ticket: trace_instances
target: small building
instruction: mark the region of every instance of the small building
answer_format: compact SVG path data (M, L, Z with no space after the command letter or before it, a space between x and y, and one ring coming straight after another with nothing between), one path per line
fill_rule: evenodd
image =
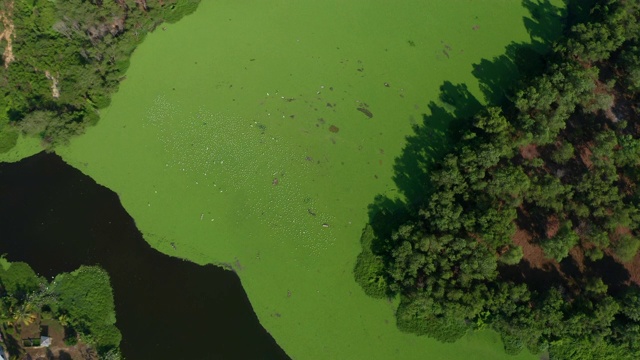
M41 336L40 339L40 346L43 347L48 347L50 346L52 342L52 338L47 336Z

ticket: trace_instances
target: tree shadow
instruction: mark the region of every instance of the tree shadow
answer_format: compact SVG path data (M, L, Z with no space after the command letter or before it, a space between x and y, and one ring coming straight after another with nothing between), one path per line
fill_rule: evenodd
M23 355L24 353L23 349L18 339L15 338L13 334L9 334L5 331L2 332L4 343L8 352L13 356L17 356L18 357Z
M67 352L63 350L59 350L57 358L60 360L72 360L72 359L71 355Z
M623 290L628 287L628 284L630 280L630 274L628 270L614 258L607 254L601 259L597 261L589 263L588 267L592 273L602 277L603 282L609 287L609 291L615 293Z
M555 267L548 265L542 268L538 268L531 265L527 260L524 260L513 266L505 265L501 265L498 269L500 278L507 282L518 284L526 283L529 289L534 292L541 293L552 287L562 286L565 287L567 286L565 279L559 271Z
M540 74L546 67L545 54L550 48L551 43L561 37L563 26L563 18L566 14L562 7L555 6L548 0L523 0L522 4L531 15L522 19L530 37L530 43L513 42L506 47L504 54L491 59L483 59L473 66L472 74L478 80L480 89L484 99L480 100L471 93L467 84L455 84L446 80L440 87L440 94L437 101L431 101L428 105L428 112L422 114L422 123L413 126L413 133L406 137L406 143L399 156L395 159L393 180L404 200L382 194L377 195L369 208L369 223L373 230L374 236L372 241L363 242L363 254L367 253L382 256L389 256L389 251L392 247L391 240L392 233L403 223L416 218L420 207L427 202L433 189L429 177L447 153L452 151L466 129L470 128L473 116L481 110L484 105L503 105L513 97L513 92L518 81L525 81Z
M586 21L589 18L591 10L594 6L599 0L564 0L567 16L566 23L570 24L574 24Z
M486 103L490 105L504 105L512 95L514 90L523 82L527 81L541 73L547 67L547 60L545 56L548 52L551 43L559 39L564 29L563 20L566 16L566 11L561 7L557 7L548 0L523 0L522 5L530 12L530 17L523 17L523 22L530 38L529 42L513 42L505 47L505 53L490 60L484 58L478 63L473 65L473 76L478 79Z
M447 81L440 88L440 99L437 103L433 101L427 105L430 113L422 115L422 124L413 126L413 134L406 137L406 144L400 156L395 159L393 180L400 191L408 201L408 205L424 203L430 190L429 177L431 172L442 158L450 151L469 122L469 118L482 108L481 104L471 93L466 84L454 84Z
M370 245L371 251L374 255L382 256L386 254L389 246L389 241L393 232L404 223L409 215L407 206L401 199L392 199L386 196L379 195L374 198L374 202L368 206L369 223L372 228L374 235Z

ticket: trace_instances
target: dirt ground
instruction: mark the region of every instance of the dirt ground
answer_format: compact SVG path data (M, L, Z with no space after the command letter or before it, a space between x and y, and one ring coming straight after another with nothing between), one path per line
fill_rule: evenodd
M35 338L39 338L41 334L41 328L47 328L48 335L52 340L52 344L48 347L39 347L25 348L25 354L21 359L28 360L88 360L97 359L97 354L90 348L86 345L81 343L71 346L64 344L65 333L64 328L57 320L51 319L38 319L34 323L23 327L20 332L21 339Z
M12 44L13 38L15 35L14 31L15 31L14 25L12 21L13 10L14 2L12 1L7 4L7 7L5 11L0 11L0 20L4 28L4 29L0 34L0 42L3 38L6 42L6 46L3 55L4 64L5 68L15 59L13 52Z

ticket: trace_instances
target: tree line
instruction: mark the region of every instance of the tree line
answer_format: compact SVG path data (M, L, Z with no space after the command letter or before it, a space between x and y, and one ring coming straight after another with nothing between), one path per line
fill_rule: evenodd
M14 146L20 133L40 137L45 148L50 148L67 142L70 137L81 134L88 125L95 124L99 118L99 110L109 105L111 96L124 78L131 54L149 33L165 22L174 22L195 10L200 0L72 0L60 1L38 0L0 0L0 16L6 21L0 21L0 33L11 26L11 43L0 37L0 54L7 54L6 50L10 44L12 56L0 56L0 152L7 151Z
M38 319L54 319L64 327L65 343L72 346L79 341L92 347L101 359L120 359L119 346L122 337L120 332L115 325L116 320L114 298L108 274L102 268L95 266L84 266L73 272L59 274L50 282L35 273L28 264L20 262L9 263L4 258L0 258L0 333L12 357L18 358L24 355L20 334L23 328L30 325Z
M609 0L597 2L584 22L571 26L562 40L557 41L546 58L546 67L540 75L522 83L503 106L486 106L472 118L457 144L430 175L430 191L417 210L408 210L401 224L388 235L374 232L375 222L362 233L363 253L359 256L354 275L369 295L377 297L401 297L396 314L399 329L449 342L459 339L471 329L490 328L500 333L507 353L516 354L526 348L534 354L547 353L553 359L640 359L640 279L630 277L629 270L640 270L634 261L640 248L639 226L640 140L640 5L639 1ZM621 280L611 275L617 268L624 275Z

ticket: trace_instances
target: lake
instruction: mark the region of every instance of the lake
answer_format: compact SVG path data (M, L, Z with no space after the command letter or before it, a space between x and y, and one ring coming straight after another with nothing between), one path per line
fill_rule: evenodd
M488 86L512 81L496 59L515 43L528 43L554 28L543 21L552 4L545 2L496 0L492 1L350 1L294 2L282 0L242 2L223 0L202 2L195 14L150 35L134 54L126 77L108 109L102 110L100 123L57 152L65 161L118 194L125 209L134 218L147 243L161 252L201 264L224 264L236 271L261 323L292 358L300 359L423 359L463 359L472 358L515 359L504 354L499 338L492 332L473 333L457 344L446 344L400 332L395 326L394 303L368 298L353 279L353 268L360 249L359 239L375 197L381 196L405 202L411 191L397 182L413 175L397 163L407 151L407 137L419 132L430 138L418 151L428 157L446 135L447 121L433 121L434 103L449 112L456 109L440 99L442 85L461 86L482 102ZM534 358L526 353L516 358Z
M0 242L0 253L6 254L9 261L26 261L38 274L51 278L61 272L73 271L81 265L99 264L109 272L116 302L117 324L123 335L121 347L124 357L132 359L289 359L259 323L238 278L234 273L212 265L202 266L157 252L144 241L133 220L122 207L116 195L65 163L56 155L42 153L12 164L0 163L0 227L2 231Z

